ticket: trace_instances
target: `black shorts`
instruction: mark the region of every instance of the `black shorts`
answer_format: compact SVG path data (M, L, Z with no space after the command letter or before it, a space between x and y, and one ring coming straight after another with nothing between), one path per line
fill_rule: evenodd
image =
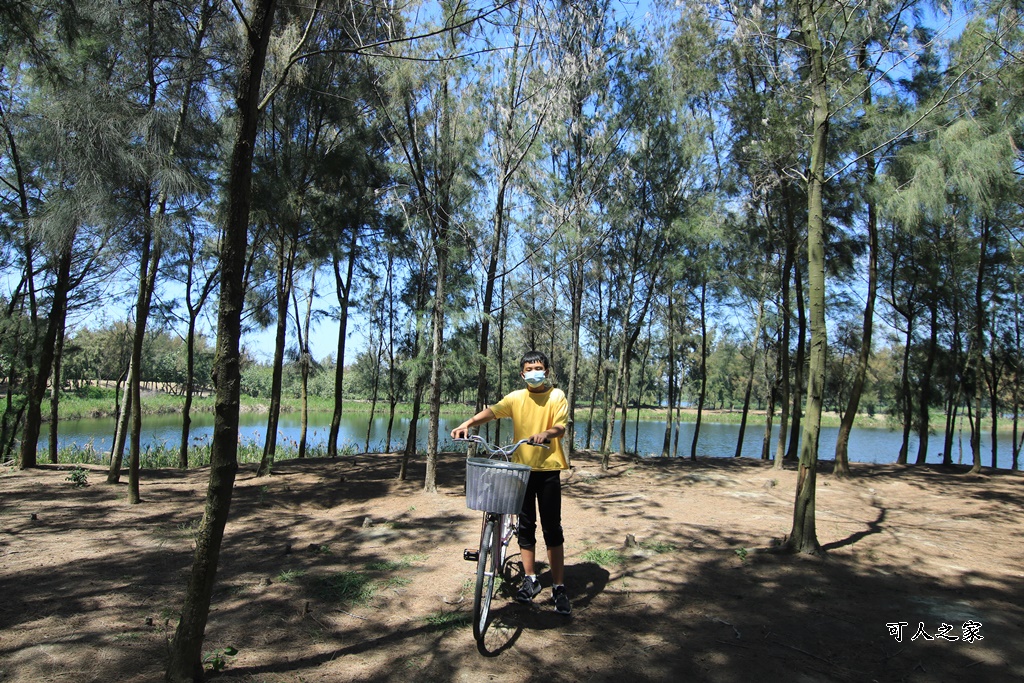
M521 548L531 549L536 546L537 512L539 506L541 524L546 548L563 546L564 538L561 523L561 502L560 469L551 471L532 471L529 477L525 499L519 516L518 539Z

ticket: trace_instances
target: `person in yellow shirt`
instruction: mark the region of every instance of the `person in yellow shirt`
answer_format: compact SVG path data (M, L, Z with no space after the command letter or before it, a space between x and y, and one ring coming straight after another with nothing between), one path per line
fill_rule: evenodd
M513 419L514 441L529 439L534 445L549 442L549 448L524 444L514 453L513 460L531 467L526 496L519 517L518 538L525 577L516 595L517 601L528 605L542 590L535 567L538 506L552 580L552 599L559 614L571 614L571 604L564 585L564 538L561 522L561 495L560 472L568 467L568 461L561 443L568 417L568 406L564 392L548 384L549 361L543 353L531 350L521 358L521 374L527 388L511 392L495 404L481 411L451 431L452 438L466 438L470 429L495 419L508 418Z

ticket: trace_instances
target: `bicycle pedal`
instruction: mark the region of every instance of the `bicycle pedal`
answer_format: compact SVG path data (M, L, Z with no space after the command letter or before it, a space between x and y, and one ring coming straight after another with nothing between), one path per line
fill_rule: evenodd
M476 562L479 557L478 551L476 551L465 549L463 555L463 559L467 561Z

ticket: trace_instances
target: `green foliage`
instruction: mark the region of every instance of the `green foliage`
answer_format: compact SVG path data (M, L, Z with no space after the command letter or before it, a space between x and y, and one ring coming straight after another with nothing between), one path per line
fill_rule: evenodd
M71 471L69 475L65 480L70 481L75 488L82 488L88 486L88 471L81 467L74 467Z
M437 630L446 631L462 628L472 624L472 617L468 612L440 610L430 614L424 619L426 623Z
M292 583L304 576L307 573L303 570L292 569L290 570L284 570L276 577L276 581L280 583Z
M376 594L379 586L370 576L358 572L346 571L313 577L309 581L309 586L314 596L318 599L328 603L344 603L358 605L368 603Z
M603 567L611 567L625 563L625 557L621 551L614 549L590 549L582 553L581 557L584 561L593 563Z
M239 652L236 648L229 646L205 654L203 658L204 667L208 670L214 672L219 672L224 670L229 664L229 658L236 656Z

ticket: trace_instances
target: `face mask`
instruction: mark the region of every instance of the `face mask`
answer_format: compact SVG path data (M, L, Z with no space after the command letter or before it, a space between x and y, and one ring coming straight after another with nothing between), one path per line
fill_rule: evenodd
M524 373L524 378L527 384L531 387L537 387L543 385L545 382L546 376L546 372L542 370L535 370Z

